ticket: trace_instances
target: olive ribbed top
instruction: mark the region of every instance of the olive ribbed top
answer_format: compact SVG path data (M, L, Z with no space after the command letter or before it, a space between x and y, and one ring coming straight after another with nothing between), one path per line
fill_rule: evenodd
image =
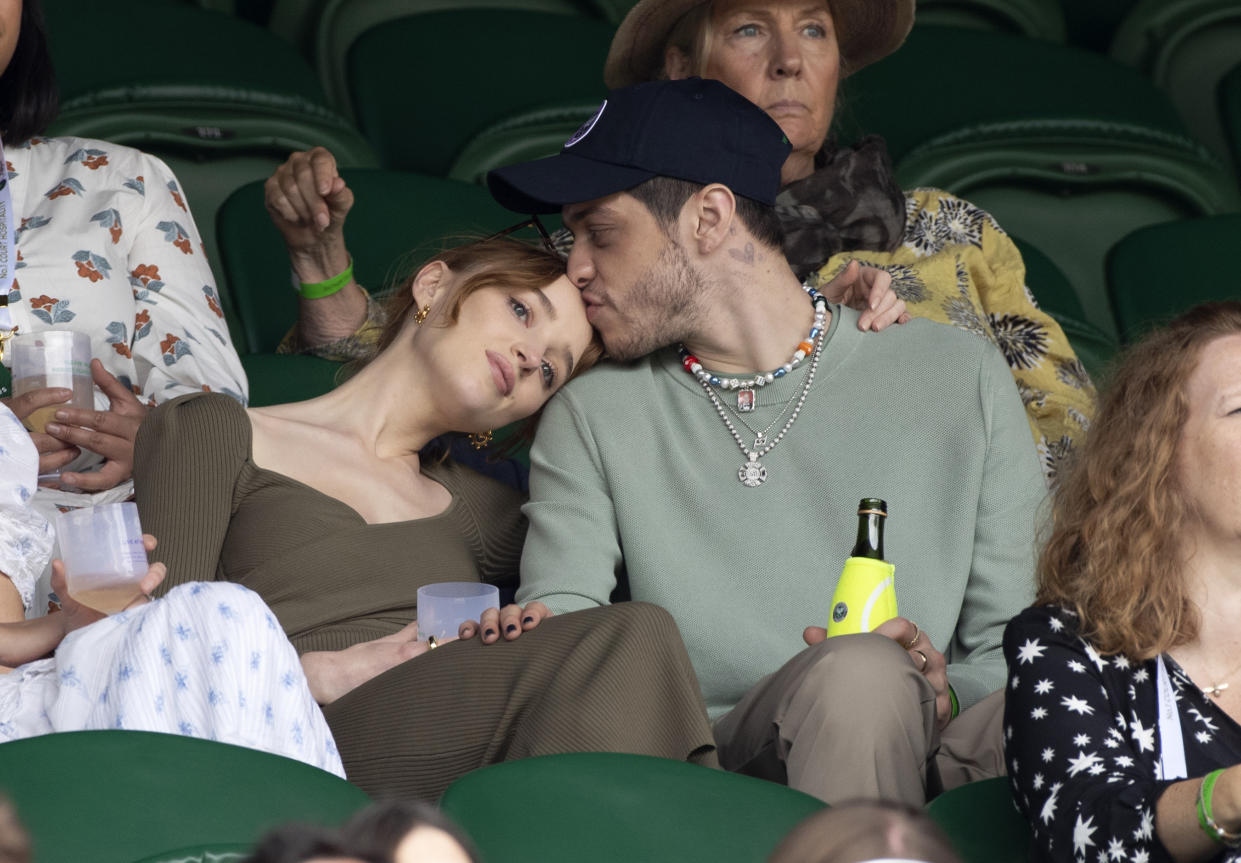
M422 472L449 489L453 501L442 514L412 521L367 524L353 508L290 477L257 466L252 459L252 428L245 410L233 399L213 394L193 394L166 403L152 410L140 429L135 446L135 482L143 528L160 540L152 558L167 563L169 573L163 589L190 581L230 580L251 588L265 599L299 651L340 649L396 631L415 618L417 587L433 582L475 580L503 583L515 580L526 523L520 512L521 494L507 486L454 464L425 465Z

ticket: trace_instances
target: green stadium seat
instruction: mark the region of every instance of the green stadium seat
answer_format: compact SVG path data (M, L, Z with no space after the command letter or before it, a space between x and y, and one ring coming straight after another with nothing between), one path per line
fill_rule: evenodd
M1105 287L1104 260L1108 249L1121 237L1144 224L1241 210L1241 195L1227 171L1200 146L1183 137L1144 127L1094 121L1046 119L968 126L927 143L907 155L898 166L898 176L905 186L927 185L946 188L989 211L1004 228L1034 243L1055 261L1077 291L1088 322L1114 338L1117 334Z
M1031 835L1029 826L1014 804L1007 776L972 782L939 795L927 807L927 813L949 837L964 863L1026 863L1030 858Z
M1151 327L1164 323L1199 303L1216 300L1241 300L1241 282L1221 271L1218 257L1234 249L1241 234L1241 214L1231 214L1151 225L1127 235L1113 247L1107 258L1108 288L1122 340L1132 343Z
M496 11L525 11L576 16L598 17L591 0L319 0L315 4L303 0L285 0L281 5L306 9L303 14L310 22L290 26L292 16L279 9L275 14L284 29L303 33L313 31L313 52L322 86L332 103L343 112L352 115L355 104L348 82L349 56L355 42L367 31L400 18L441 11L463 12L462 29L454 43L459 45L477 28L488 29L487 19ZM429 67L430 77L422 79L402 65L418 58L412 52L399 48L390 59L398 80L412 82L411 93L421 97L433 86L464 94L472 100L489 91L493 82L489 81L478 89L461 89L459 76L465 72L460 58L469 57L471 66L482 66L498 77L509 73L507 65L498 69L481 60L494 56L509 59L522 54L522 62L530 62L520 41L513 41L493 56L482 49L465 48L463 53L455 55L436 54L441 64ZM545 67L550 56L535 61ZM443 75L444 69L453 69L452 77ZM600 75L602 56L594 74ZM455 109L467 113L461 105Z
M618 25L639 0L589 0L591 6L598 10L601 16L614 25Z
M250 22L184 3L129 1L127 6L143 23L136 32L130 14L85 15L75 0L45 0L51 47L61 94L61 111L48 134L92 137L140 148L165 160L176 174L203 238L235 336L231 286L220 275L213 214L229 193L242 184L269 176L291 151L325 144L344 166L372 166L376 160L367 143L351 125L328 107L309 67L291 46ZM141 37L144 50L116 51L116 45L130 42ZM225 52L230 62L219 62Z
M573 101L531 109L508 117L481 131L465 144L448 172L450 178L483 185L488 171L509 164L554 155L560 151L564 143L598 108L599 100Z
M1104 377L1108 366L1118 349L1117 340L1088 322L1076 292L1066 276L1054 262L1035 246L1015 236L1010 236L1022 255L1026 271L1026 284L1039 306L1059 323L1075 353L1097 384Z
M298 761L242 747L195 738L135 731L86 731L44 735L0 744L0 790L11 800L33 843L33 859L41 863L127 863L166 849L200 846L205 848L253 843L270 828L294 820L335 826L369 803L366 793L338 777Z
M880 63L870 65L844 81L837 102L836 126L846 141L861 133L883 134L895 164L922 143L965 126L1048 117L1131 124L1184 135L1186 129L1170 100L1139 72L1104 57L1072 47L995 31L917 25L900 49Z
M966 27L999 31L1063 43L1067 37L1064 14L1056 0L918 0L915 25Z
M263 353L242 354L241 360L249 381L249 406L258 407L311 399L330 391L342 380L344 365L308 355Z
M1107 53L1117 28L1127 12L1139 0L1059 0L1065 17L1068 42L1079 47L1101 53Z
M1241 4L1234 0L1143 0L1130 10L1117 31L1110 52L1112 57L1143 72L1170 95L1191 133L1221 159L1231 160L1227 137L1221 124L1216 98L1217 86L1222 77L1241 62Z
M1217 93L1222 127L1226 136L1234 166L1241 172L1241 62L1221 78Z
M772 782L666 759L611 753L576 753L515 760L474 771L451 784L440 801L441 810L470 836L484 859L512 863L634 863L681 863L703 859L719 863L755 863L763 860L797 823L827 806L815 798Z
M377 294L406 274L406 269L439 249L444 237L485 236L517 221L515 215L495 204L485 189L451 180L408 173L371 169L343 170L342 174L355 193L355 204L348 217L345 230L358 282ZM283 242L264 209L262 182L253 182L235 191L219 210L217 226L224 275L232 286L241 329L238 350L271 354L297 318L297 297L290 284L289 262Z
M462 147L478 132L519 111L567 100L600 102L603 98L602 67L614 28L606 21L556 13L502 9L486 11L439 11L392 20L371 29L357 39L348 55L348 82L357 120L386 167L445 176Z

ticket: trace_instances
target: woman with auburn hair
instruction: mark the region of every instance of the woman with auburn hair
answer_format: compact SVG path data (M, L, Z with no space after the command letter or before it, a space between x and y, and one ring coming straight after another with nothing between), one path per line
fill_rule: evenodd
M1039 562L1037 604L1010 622L1003 641L1010 674L1006 710L1006 757L1016 801L1031 823L1040 860L1241 861L1241 766L1241 550L1241 302L1220 302L1197 307L1132 348L1114 373L1087 441L1056 489L1051 536Z
M339 387L310 401L248 409L217 393L186 396L152 409L137 435L135 478L143 527L161 538L153 556L167 565L168 585L217 580L242 583L265 599L298 653L312 694L323 710L350 780L374 796L434 800L460 774L495 761L566 751L618 751L713 762L712 734L686 651L670 615L640 602L550 618L518 641L520 627L532 627L542 604L506 608L505 626L485 627L481 637L442 643L417 638L417 591L422 584L477 580L515 585L526 526L520 493L439 456L428 444L450 431L480 435L536 413L565 382L591 365L600 353L580 296L555 253L499 237L438 253L394 292L379 355Z

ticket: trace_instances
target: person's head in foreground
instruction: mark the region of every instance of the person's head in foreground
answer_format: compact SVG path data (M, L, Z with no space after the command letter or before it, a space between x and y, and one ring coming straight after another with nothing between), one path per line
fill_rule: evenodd
M0 795L0 863L27 863L30 859L30 842L17 817L16 811L8 799Z
M580 294L565 276L563 260L551 252L505 238L492 238L442 251L418 269L389 300L387 325L378 344L380 353L364 371L370 376L377 368L396 381L408 381L412 369L417 371L418 406L425 411L435 435L449 430L477 434L534 415L560 386L598 360L601 350L587 321Z
M1079 614L1082 634L1102 653L1144 660L1197 639L1208 597L1241 562L1237 539L1241 526L1241 302L1220 302L1199 306L1133 346L1113 372L1087 440L1056 490L1053 528L1038 567L1038 603L1060 605Z
M920 809L894 802L859 800L835 805L805 819L785 837L769 858L769 863L960 863L947 838L933 821Z
M596 113L566 144L558 156L494 170L487 179L497 202L519 213L561 213L575 240L568 261L568 276L582 292L590 322L598 331L611 357L630 360L686 338L702 325L703 309L725 296L725 277L740 270L756 277L793 277L780 249L780 227L772 206L789 143L778 125L752 103L718 82L696 79L645 83L612 92Z
M477 863L477 859L464 835L434 808L421 803L389 801L368 806L337 831L312 825L292 824L272 831L263 838L245 863Z
M42 13L38 0L7 0L0 4L0 138L6 146L20 145L34 135L41 133L57 114L58 97Z
M840 80L895 51L903 42L914 21L915 0L644 0L632 7L614 37L604 69L605 84L614 89L644 81L695 76L720 80L759 106L778 122L793 146L782 176L784 185L808 176L816 167L815 160L826 141L837 101Z

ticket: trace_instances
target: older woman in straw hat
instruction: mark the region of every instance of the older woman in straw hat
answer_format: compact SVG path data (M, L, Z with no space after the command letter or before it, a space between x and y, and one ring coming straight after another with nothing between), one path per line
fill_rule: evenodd
M840 80L897 50L913 25L915 0L642 0L632 8L615 34L603 74L610 89L660 77L703 76L720 80L765 109L781 125L794 148L781 176L784 188L776 204L785 230L785 252L800 276L815 274L825 282L853 259L891 272L893 287L912 313L986 335L1003 350L1025 404L1046 473L1054 476L1058 462L1084 430L1093 411L1094 391L1058 324L1034 305L1024 285L1024 268L1018 250L988 213L939 189L900 190L881 138L869 136L852 147L839 147L829 133Z

